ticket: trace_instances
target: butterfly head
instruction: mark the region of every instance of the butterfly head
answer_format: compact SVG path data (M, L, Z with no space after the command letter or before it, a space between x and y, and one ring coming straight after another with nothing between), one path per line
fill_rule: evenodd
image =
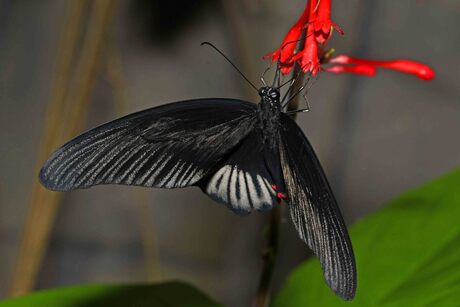
M279 102L280 97L280 93L279 90L273 87L267 86L266 86L259 89L259 94L263 101L278 102Z
M274 87L266 86L259 89L259 94L261 98L259 105L260 115L264 118L272 118L274 122L278 122L278 117L281 111L280 94L279 90Z

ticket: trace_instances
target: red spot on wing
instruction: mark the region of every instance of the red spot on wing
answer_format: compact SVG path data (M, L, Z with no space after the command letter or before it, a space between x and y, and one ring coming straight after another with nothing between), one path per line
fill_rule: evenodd
M285 199L283 200L287 199L287 196L283 193L279 192L278 194L277 192L277 197L281 199Z
M287 196L283 193L282 192L278 192L276 195L279 200L287 200ZM277 186L274 184L271 185L271 186L274 191L278 190L277 189Z

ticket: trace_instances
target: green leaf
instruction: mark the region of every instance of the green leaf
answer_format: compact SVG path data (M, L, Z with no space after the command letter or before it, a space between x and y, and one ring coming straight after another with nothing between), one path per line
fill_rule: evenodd
M118 307L208 307L213 307L220 306L216 303L211 301L208 297L189 285L178 282L169 282L169 283L149 285L88 285L40 291L24 296L7 300L0 303L0 307L26 307L35 306L58 307L99 307L103 306Z
M388 307L449 306L459 306L460 298L460 171L456 171L421 187L403 194L383 209L351 226L350 233L357 261L358 281L357 295L353 301L346 302L335 296L324 282L318 261L314 259L309 260L295 269L275 298L272 307L333 306L384 306Z

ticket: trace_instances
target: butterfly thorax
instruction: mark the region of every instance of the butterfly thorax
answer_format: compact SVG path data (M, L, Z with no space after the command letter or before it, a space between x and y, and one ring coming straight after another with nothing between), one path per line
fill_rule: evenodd
M271 87L264 87L259 90L259 95L261 96L261 100L258 106L257 127L260 129L264 143L268 144L271 148L277 146L276 142L277 138L278 131L280 123L279 117L281 112L280 95L278 89Z

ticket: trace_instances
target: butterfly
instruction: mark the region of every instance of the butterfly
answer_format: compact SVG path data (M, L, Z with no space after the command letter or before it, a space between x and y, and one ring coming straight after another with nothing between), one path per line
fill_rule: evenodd
M259 89L260 104L237 99L216 98L188 100L159 106L125 116L90 130L71 140L55 151L46 162L40 172L39 179L46 188L57 191L66 191L104 184L116 184L163 188L198 187L216 202L222 203L239 215L245 215L254 210L267 211L284 201L289 209L292 221L300 237L318 257L327 283L332 290L343 299L350 300L355 294L357 279L354 255L346 227L326 177L310 143L300 128L282 106L279 87L265 86Z

